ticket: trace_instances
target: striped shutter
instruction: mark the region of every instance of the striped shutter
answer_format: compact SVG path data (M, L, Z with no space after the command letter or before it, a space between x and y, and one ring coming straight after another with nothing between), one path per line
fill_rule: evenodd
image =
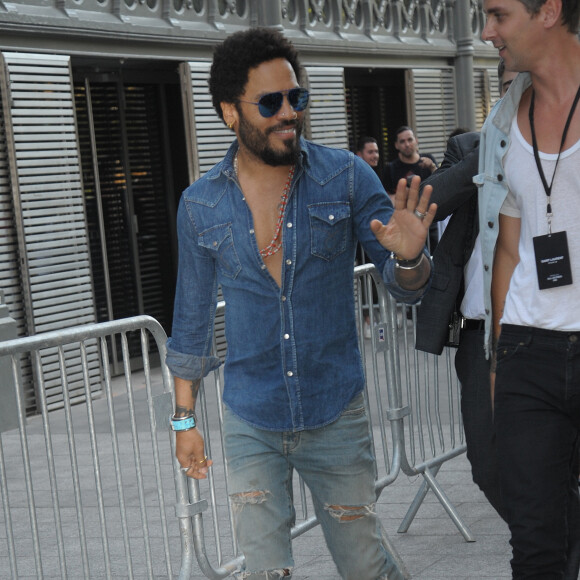
M24 308L22 300L22 293L18 255L18 243L14 219L14 213L11 188L7 146L2 111L2 96L0 93L0 233L0 290L3 294L3 300L8 306L10 315L17 323L18 333L21 337L26 334L25 329Z
M18 53L1 53L0 82L17 235L22 268L21 273L27 332L33 334L95 322L95 313L79 155L69 57ZM56 360L57 353L46 350L42 357L45 380L44 387L49 409L63 406L62 380L56 371L54 375L46 372ZM67 389L71 401L85 396L79 360L67 357L67 367L72 376ZM88 353L92 392L100 389L100 370L96 345Z
M18 336L26 336L26 324L19 263L18 240L15 224L8 156L8 149L4 127L2 104L2 95L0 91L0 290L3 295L3 301L7 305L9 314L16 322ZM26 394L24 404L26 409L34 408L35 404L31 364L28 357L21 357L21 376Z
M497 76L497 69L489 68L483 69L474 69L475 99L476 127L479 131L492 108L499 98L499 84Z
M211 62L188 62L181 65L182 86L184 97L184 109L186 117L187 143L190 148L188 157L190 165L190 180L194 181L203 175L224 157L234 138L234 134L225 125L218 115L213 107L208 85Z
M225 156L235 136L219 117L213 106L208 85L210 66L210 62L188 62L181 65L182 90L184 97L184 107L186 122L189 167L191 182L202 176ZM215 317L215 338L217 351L216 355L224 360L227 347L225 337L225 319L223 311ZM218 299L223 300L220 287L218 294Z
M415 69L406 71L406 78L408 101L408 113L409 123L413 128L419 143L420 152L432 154L438 162L442 161L448 135L456 128L457 116L455 101L455 86L453 69Z
M306 70L308 81L308 88L311 94L307 126L308 137L314 142L336 148L348 149L349 145L348 136L348 124L345 99L345 92L344 71L342 67L324 67L308 66Z

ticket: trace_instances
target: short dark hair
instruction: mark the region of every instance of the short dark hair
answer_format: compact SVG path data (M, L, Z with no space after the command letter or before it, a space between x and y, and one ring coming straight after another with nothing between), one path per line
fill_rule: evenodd
M399 135L403 132L407 131L411 131L414 135L414 131L413 130L410 126L404 125L397 129L395 135L397 140Z
M356 152L362 152L365 148L368 143L371 143L378 144L377 140L373 137L369 136L363 136L358 139L356 148Z
M450 139L457 136L465 133L470 132L470 129L462 127L457 127L450 133L448 139Z
M568 31L573 34L577 34L580 26L580 2L577 0L562 0L562 24L567 27ZM546 1L547 0L518 0L525 6L527 11L533 15L537 14Z
M213 105L219 117L223 120L223 113L220 106L220 102L235 103L244 92L248 80L249 71L263 63L279 58L287 60L290 64L299 82L301 69L297 51L290 41L285 38L281 33L271 28L258 27L238 32L230 36L215 48L210 72L209 85Z

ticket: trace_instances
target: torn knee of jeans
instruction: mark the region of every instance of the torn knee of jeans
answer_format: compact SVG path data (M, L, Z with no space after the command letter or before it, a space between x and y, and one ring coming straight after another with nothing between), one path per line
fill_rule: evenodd
M269 490L254 490L232 494L231 493L231 498L233 509L238 512L246 505L251 504L260 504L266 502L271 493Z
M353 521L375 513L375 503L363 506L350 506L332 505L326 504L325 508L333 518L337 519L340 522L344 522Z

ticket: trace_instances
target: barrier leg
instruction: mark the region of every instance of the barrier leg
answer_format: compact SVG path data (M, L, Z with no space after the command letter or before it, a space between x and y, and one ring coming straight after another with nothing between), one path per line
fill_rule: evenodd
M426 495L429 487L432 490L464 538L468 542L474 542L475 538L467 526L462 520L456 510L435 478L440 466L438 466L432 470L427 467L422 474L425 480L418 492L398 530L399 534L407 531Z
M406 533L417 514L419 509L423 502L429 490L429 486L424 479L416 495L402 521L397 531L399 533ZM433 475L436 476L441 466L438 465L433 468Z

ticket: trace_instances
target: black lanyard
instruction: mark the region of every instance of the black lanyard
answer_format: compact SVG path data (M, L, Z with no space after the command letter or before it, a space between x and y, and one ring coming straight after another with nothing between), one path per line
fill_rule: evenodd
M578 102L580 99L580 87L579 87L569 113L564 129L558 154L556 161L554 170L550 184L548 185L540 160L535 131L534 124L535 91L532 89L531 101L529 111L529 116L531 131L534 156L535 160L542 183L547 196L547 211L549 234L551 234L551 219L552 215L551 202L551 193L554 180L561 154L572 119Z

